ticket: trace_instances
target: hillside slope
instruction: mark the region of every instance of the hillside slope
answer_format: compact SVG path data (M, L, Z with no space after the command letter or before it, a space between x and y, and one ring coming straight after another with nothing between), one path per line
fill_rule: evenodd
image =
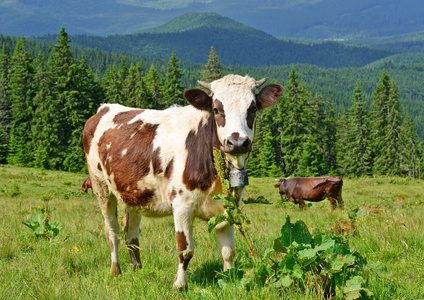
M259 66L268 65L283 65L297 63L313 64L322 67L359 67L395 53L381 50L374 50L364 47L346 46L339 42L305 43L300 43L288 40L280 40L264 32L257 30L216 14L208 14L188 13L162 26L148 32L129 35L116 35L105 37L80 35L72 36L72 43L79 46L91 48L99 48L105 51L118 52L138 56L147 56L166 59L174 52L179 59L187 62L204 63L207 59L211 46L215 48L223 64ZM48 40L49 36L35 39L39 41ZM54 37L50 36L51 42Z
M292 0L268 0L264 1L248 0L241 1L231 0L102 0L0 0L0 33L10 35L40 35L57 33L63 25L70 34L106 35L117 34L127 34L157 26L187 12L214 12L236 20L251 27L257 28L275 36L321 39L332 38L378 37L415 32L424 30L424 23L422 17L424 10L424 1L420 0Z

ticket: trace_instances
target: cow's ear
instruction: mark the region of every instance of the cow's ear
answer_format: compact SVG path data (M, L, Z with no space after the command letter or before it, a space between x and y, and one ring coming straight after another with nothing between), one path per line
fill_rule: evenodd
M283 86L279 84L268 84L261 90L257 96L257 105L259 109L263 109L273 105L278 101L284 90Z
M191 105L200 110L212 111L212 98L208 96L205 92L199 89L189 89L184 92L183 96Z

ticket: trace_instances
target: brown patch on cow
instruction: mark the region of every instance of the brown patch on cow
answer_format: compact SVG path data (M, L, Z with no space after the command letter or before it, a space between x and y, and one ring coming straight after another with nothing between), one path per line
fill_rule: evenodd
M115 115L114 119L113 120L114 123L119 124L127 123L141 113L145 111L141 109L132 109L132 110L121 112Z
M96 114L89 118L84 127L83 134L83 146L85 154L88 154L90 149L91 142L99 122L105 114L109 111L109 107L105 106L105 107L101 108Z
M127 205L132 206L146 206L154 196L154 192L152 190L146 189L142 190L138 189L132 189L134 190L126 191L120 191L120 194L123 200Z
M103 171L102 170L100 163L98 163L97 168L99 171Z
M182 195L183 191L181 188L179 191L179 195Z
M170 197L170 199L172 202L175 198L177 194L177 193L175 189L172 189L172 190L169 197Z
M240 136L241 135L237 132L233 132L230 137L234 139L238 139Z
M256 116L257 107L255 102L252 102L248 109L247 114L247 119L246 117L248 127L252 130L255 122Z
M213 103L214 103L213 107L214 115L217 126L222 127L224 127L226 123L225 113L224 111L224 107L221 101L216 99Z
M154 195L154 191L147 189L140 189L136 183L149 174L151 163L153 167L153 173L157 175L163 172L160 160L160 149L153 150L153 141L156 135L158 124L149 124L139 120L132 123L128 124L136 115L142 112L142 110L130 110L116 115L113 121L119 125L107 130L99 140L99 153L100 157L108 176L113 176L117 189L125 203L131 206L146 206ZM120 159L122 151L126 149L127 151L125 159Z
M191 191L197 188L202 190L206 190L210 188L215 180L216 174L217 174L214 165L213 152L213 148L219 148L219 142L216 135L215 124L213 120L213 115L209 115L211 116L206 124L200 123L197 131L191 130L186 139L186 147L188 154L183 175L183 184Z
M158 148L153 152L152 157L153 174L154 173L156 175L163 173L163 170L161 165L160 154L160 148Z
M173 166L174 160L172 157L172 159L169 163L165 169L165 170L164 174L165 178L169 180L171 176L173 171Z
M186 271L188 266L188 264L192 257L191 255L188 255L184 253L180 253L188 249L188 243L185 235L184 232L181 232L177 231L176 233L177 247L177 251L179 254L179 263L182 263L184 271Z

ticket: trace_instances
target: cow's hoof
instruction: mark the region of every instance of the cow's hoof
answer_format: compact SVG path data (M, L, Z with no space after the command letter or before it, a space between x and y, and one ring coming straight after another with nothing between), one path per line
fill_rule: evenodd
M132 263L130 264L131 266L134 270L134 271L138 269L141 269L142 267L142 265L140 264L134 264Z
M188 290L188 286L186 285L182 286L178 286L174 284L172 288L173 292L177 293L182 292L186 292Z
M115 262L111 264L110 273L111 276L117 276L122 274L122 273L119 263L118 263Z

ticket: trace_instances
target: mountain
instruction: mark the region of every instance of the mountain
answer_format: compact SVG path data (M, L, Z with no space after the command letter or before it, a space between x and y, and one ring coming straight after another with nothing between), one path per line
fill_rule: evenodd
M284 65L297 63L312 64L322 67L359 67L393 54L393 52L378 50L355 46L346 46L339 42L301 43L287 39L281 40L261 31L249 27L228 18L212 13L188 13L160 26L143 33L127 35L113 35L106 37L79 35L71 36L72 43L77 46L91 48L98 48L102 50L138 56L144 56L167 59L174 53L180 60L193 63L206 63L212 45L215 49L222 63L226 65L248 65L253 66L276 65ZM44 36L34 39L38 41L54 42L55 36Z
M101 35L128 34L158 26L188 12L214 12L275 36L321 39L334 38L349 39L388 36L410 33L424 30L424 23L422 17L424 10L424 1L420 0L268 0L261 1L253 0L238 1L234 0L60 0L0 0L0 33L6 35L22 35L31 36L57 33L63 25L69 34Z

